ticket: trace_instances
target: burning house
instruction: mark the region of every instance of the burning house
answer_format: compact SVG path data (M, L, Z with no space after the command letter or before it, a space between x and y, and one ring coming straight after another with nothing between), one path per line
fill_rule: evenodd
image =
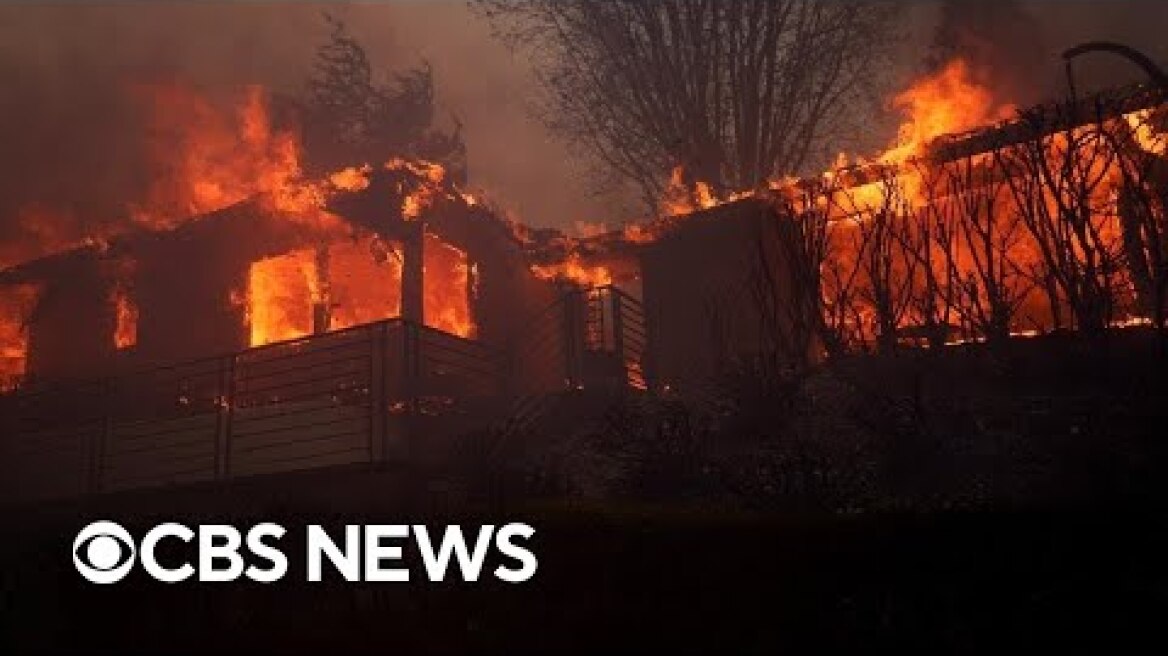
M440 174L399 162L381 171L354 172L359 181L311 212L270 197L255 197L161 231L136 231L34 260L6 270L0 278L0 300L4 305L4 372L8 388L20 388L3 398L8 480L22 490L33 482L60 493L84 489L97 476L104 490L151 481L196 480L282 469L384 459L392 451L411 450L403 417L491 418L485 409L507 396L506 354L522 320L556 299L556 286L533 275L515 239L502 223L440 182ZM428 426L429 445L439 441L438 434L467 428Z
M438 165L396 158L381 166L344 169L314 183L285 171L232 196L216 181L196 216L126 231L29 260L0 272L0 426L4 485L20 497L54 496L335 466L444 462L473 431L505 432L541 413L552 413L557 396L573 392L690 394L729 367L813 359L851 339L881 343L918 332L943 340L1057 328L1064 310L1083 324L1097 286L1157 282L1108 267L1059 272L1044 227L1074 214L1067 198L1086 198L1082 242L1061 255L1155 253L1129 224L1139 221L1131 176L1113 152L1147 153L1153 182L1163 172L1163 147L1148 130L1163 94L1143 89L1071 103L1053 121L1036 112L970 132L1005 115L967 84L957 66L901 95L913 115L896 146L875 160L805 181L784 180L719 199L701 183L656 221L579 239L509 223L446 180ZM1092 124L1130 126L1120 141L1091 141L1105 156L1059 182L1037 176L1035 188L1022 188L1033 153L1079 162L1066 143Z

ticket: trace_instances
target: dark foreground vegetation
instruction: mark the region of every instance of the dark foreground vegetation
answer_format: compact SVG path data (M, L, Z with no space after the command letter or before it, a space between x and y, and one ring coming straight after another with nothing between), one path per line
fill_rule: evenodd
M97 499L51 507L10 509L0 572L0 652L179 653L591 652L879 652L905 647L941 653L982 653L1004 649L1124 652L1155 640L1168 604L1168 512L1164 511L1165 368L1152 336L1126 331L1092 343L1057 336L1013 342L1007 351L973 346L840 361L803 374L744 371L712 385L700 402L572 396L521 435L468 437L466 460L445 471L347 471ZM535 526L539 572L528 584L423 582L416 559L414 583L304 583L300 538L305 524L406 523L416 520L432 524L525 521ZM119 586L85 585L70 564L69 547L78 527L98 517L119 519L136 535L160 521L253 523L274 520L288 527L289 576L274 584L157 584L136 570Z
M902 349L888 355L855 355L801 371L743 363L691 399L624 399L572 413L572 404L588 406L587 398L571 401L531 430L507 461L526 463L526 473L550 487L558 495L715 504L744 510L830 513L1044 507L1119 499L1148 499L1160 494L1168 449L1163 433L1168 417L1168 360L1164 344L1153 333L1126 329L1089 341L1072 334L1017 339L994 347L978 343L939 349Z

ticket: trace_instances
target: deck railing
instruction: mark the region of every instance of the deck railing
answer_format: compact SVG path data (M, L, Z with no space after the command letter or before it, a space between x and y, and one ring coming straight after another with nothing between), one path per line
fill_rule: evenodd
M22 389L0 397L0 466L5 492L23 498L66 495L172 483L194 482L333 465L390 461L411 456L410 416L421 414L433 417L462 412L476 400L500 394L504 372L503 355L485 345L399 319L249 349L235 354L150 369L100 381Z
M584 332L585 352L611 358L623 373L624 382L630 387L643 390L648 388L647 362L648 342L645 318L642 304L627 293L613 286L601 286L584 291L585 313Z
M338 465L390 462L425 463L443 458L442 440L493 425L512 426L516 417L530 419L555 392L597 386L647 389L649 377L645 321L640 302L613 286L569 292L525 323L525 334L505 351L398 318L249 349L237 353L144 370L97 381L26 387L0 396L0 495L22 499L214 480Z

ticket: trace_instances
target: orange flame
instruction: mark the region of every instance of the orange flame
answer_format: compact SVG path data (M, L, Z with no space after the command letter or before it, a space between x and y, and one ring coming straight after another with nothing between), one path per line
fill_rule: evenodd
M231 205L258 193L279 193L276 205L302 207L306 201L298 194L287 193L301 181L300 148L294 133L273 128L264 91L258 86L248 87L232 112L226 112L184 84L137 86L138 95L150 108L150 140L147 151L155 176L144 199L131 205L131 216L135 222L152 229L168 229L190 218Z
M412 161L401 158L392 158L385 165L388 170L403 170L411 172L421 180L421 184L414 190L406 194L403 199L401 209L402 216L407 220L417 220L424 211L430 207L439 195L443 193L441 186L445 178L445 169L439 164L423 161Z
M537 277L547 280L567 280L582 286L589 287L602 286L612 284L613 280L611 273L606 267L585 265L577 253L571 253L561 262L548 265L531 265L531 270Z
M473 267L468 260L466 253L444 242L432 234L427 234L423 244L424 279L423 284L423 311L426 325L466 338L473 338L478 330L472 318L470 302L473 289Z
M661 202L663 214L667 216L678 216L713 207L725 201L718 199L714 193L711 185L704 181L697 181L691 186L686 184L684 166L678 165L671 170L670 179Z
M245 317L250 333L249 344L256 346L308 336L319 330L335 330L401 316L402 271L401 248L383 243L377 236L365 235L354 239L336 241L318 249L303 249L255 262L249 267L247 293L239 301L245 304ZM477 332L470 301L474 287L473 268L464 252L427 233L423 249L423 309L426 325L466 338L473 338Z
M250 345L257 346L306 336L313 333L313 304L312 283L316 278L314 249L305 249L251 263L249 268L246 298L246 315L250 331Z
M1168 134L1156 128L1155 122L1156 112L1150 108L1129 113L1124 117L1131 131L1132 137L1138 146L1147 153L1162 156L1168 151Z
M939 136L965 132L984 125L1010 118L1017 111L1014 105L997 103L988 89L974 81L969 67L962 59L954 59L936 74L922 78L894 97L892 105L908 117L898 130L896 144L878 157L881 163L900 164L924 154L926 147Z
M8 391L19 384L26 371L29 331L29 323L41 293L40 286L31 284L0 285L0 391Z
M112 299L115 311L115 321L114 344L117 349L125 349L137 345L138 308L124 285L118 284L113 288Z

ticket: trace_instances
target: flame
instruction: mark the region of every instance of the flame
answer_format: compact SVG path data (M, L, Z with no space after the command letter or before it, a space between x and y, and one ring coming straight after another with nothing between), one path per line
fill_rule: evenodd
M446 175L444 167L433 162L408 160L401 158L393 158L387 162L385 166L387 170L396 171L408 171L418 178L420 182L417 188L405 194L401 206L401 212L404 219L409 220L417 220L425 210L429 208L433 203L443 192L442 185Z
M886 206L890 203L920 205L927 201L920 168L908 165L925 157L929 146L941 137L967 132L976 128L1007 119L1016 114L1016 106L1011 103L998 102L988 88L974 80L970 67L960 58L951 61L934 74L922 77L892 98L891 105L904 116L893 145L879 154L870 162L863 158L856 158L856 165L863 167L882 166L896 168L892 176L883 176L880 180L834 189L827 200L828 205L847 214L872 211ZM846 153L839 153L835 163L835 171L841 171L849 166L849 158ZM823 175L830 189L836 172L830 171ZM895 182L896 188L889 188L890 182Z
M135 86L136 95L150 110L147 158L151 164L153 179L144 199L130 205L130 215L135 222L150 229L169 229L190 218L231 205L259 193L273 194L273 205L278 208L302 209L315 203L315 194L298 186L302 179L299 142L292 131L274 129L269 113L267 97L262 87L248 86L230 111L226 111L187 85L173 83Z
M359 167L348 167L339 171L330 174L329 179L330 183L336 188L342 190L352 192L360 191L365 189L370 185L369 175L371 172L371 167L367 165Z
M678 216L713 207L726 201L716 196L711 185L705 181L695 181L692 186L686 184L686 172L684 166L678 165L673 168L661 202L662 213L667 216Z
M631 243L638 244L650 243L657 238L657 233L650 227L642 224L634 223L630 223L623 228L622 235L625 240Z
M0 286L0 391L9 391L18 385L26 372L29 333L28 329L31 318L41 293L41 286L33 284L11 284Z
M34 202L23 205L16 211L14 236L0 243L0 270L52 253L88 245L103 245L107 236L104 232L85 235L80 220L71 211L46 203Z
M124 285L118 284L113 288L111 300L115 310L115 320L114 345L118 350L136 346L138 338L137 331L139 311L128 290Z
M329 246L328 265L330 329L334 330L400 316L402 269L400 245L386 243L374 236L368 235Z
M1158 130L1154 124L1155 116L1155 111L1151 109L1144 109L1129 113L1123 117L1130 128L1132 136L1137 145L1147 153L1163 157L1168 149L1168 133Z
M205 214L256 196L264 209L284 213L284 218L333 231L342 225L339 219L321 209L331 193L360 190L367 167L342 170L323 180L306 179L301 168L301 148L295 131L275 128L266 92L259 86L247 86L227 104L209 99L187 84L177 83L139 84L128 87L133 99L145 109L147 138L143 146L149 181L145 189L126 205L127 221L121 224L104 226L96 233L69 210L43 202L33 202L21 207L16 218L17 237L0 244L0 269L79 246L102 243L135 227L164 231Z
M423 283L423 312L426 325L465 338L473 338L478 330L473 320L470 303L473 287L476 280L471 277L473 266L469 262L466 253L444 242L435 235L427 233L423 245L424 276Z
M531 270L537 277L547 280L566 280L587 287L594 287L612 284L613 280L611 273L606 267L585 265L577 253L571 253L561 262L548 265L532 265Z
M978 127L1010 118L1017 112L1013 104L997 103L988 88L974 81L970 68L963 59L954 59L935 74L922 78L893 98L892 105L907 117L898 130L896 144L878 157L880 163L900 164L923 155L927 146L938 137L968 131Z
M315 249L304 249L254 262L249 266L246 299L246 316L250 331L250 345L255 346L312 335L314 314L312 287L316 276Z
M998 102L988 88L976 82L968 65L962 59L954 59L934 74L920 78L892 98L891 105L906 117L899 127L894 144L871 160L855 157L855 164L865 166L871 163L901 166L925 155L928 146L939 137L968 131L981 126L1010 118L1016 111L1014 104ZM747 189L718 196L709 182L699 180L687 185L685 168L679 165L673 168L660 205L665 216L679 216L757 195L757 190ZM890 195L882 180L849 187L846 199L833 199L836 206L852 205L851 211L867 211L881 206ZM897 191L911 201L918 202L921 198L920 182L908 171L902 171ZM800 183L798 179L786 174L767 182L769 191L786 192ZM634 226L625 230L626 238L634 242L652 241L656 235ZM837 171L851 165L847 153L839 153L834 166ZM823 173L824 181L831 182L834 170Z
M402 308L402 265L399 244L386 244L374 235L363 235L356 238L334 242L317 248L302 249L252 263L249 269L247 291L240 300L245 306L245 320L250 331L249 343L254 346L304 337L319 331L338 330L361 324L400 317ZM474 287L473 268L464 252L427 233L423 248L423 309L426 325L466 338L473 338L477 331L470 302Z
M115 348L121 350L136 346L138 339L138 330L139 310L133 295L133 283L137 269L137 261L126 256L103 260L102 264L110 280L108 299L113 315L113 328L112 341Z

